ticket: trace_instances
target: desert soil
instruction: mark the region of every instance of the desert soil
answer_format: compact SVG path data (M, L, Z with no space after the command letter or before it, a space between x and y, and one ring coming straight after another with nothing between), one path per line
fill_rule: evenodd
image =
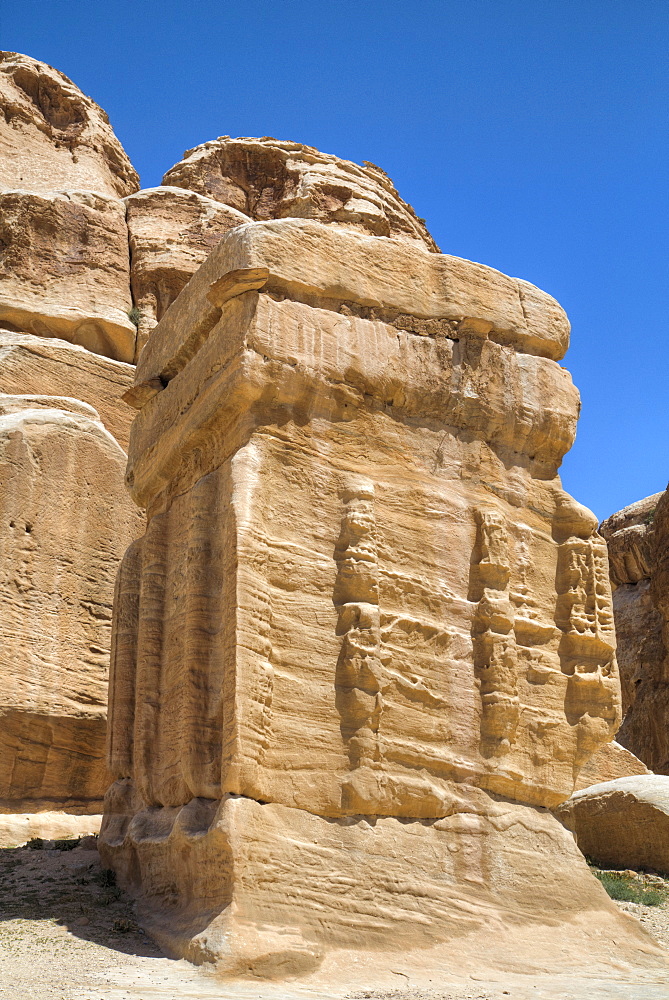
M165 957L135 922L131 901L114 885L112 875L102 869L94 842L89 837L73 850L16 848L0 850L0 1000L211 1000L323 1000L323 994L293 983L282 985L256 982L222 983L211 971ZM565 1000L669 1000L669 987L654 981L636 985L627 981L562 977L480 976L455 977L434 990L416 990L408 983L395 990L348 993L352 1000ZM669 950L669 901L658 908L620 902L620 908L635 915L656 940ZM330 996L338 1000L348 994L334 988Z

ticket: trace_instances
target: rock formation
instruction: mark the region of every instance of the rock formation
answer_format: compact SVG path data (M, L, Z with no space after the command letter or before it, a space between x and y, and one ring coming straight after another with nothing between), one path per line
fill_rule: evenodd
M579 790L593 785L623 777L652 773L634 754L615 741L602 746L580 770L576 781L575 790Z
M270 138L233 138L225 136L186 151L183 159L164 175L163 184L184 188L232 207L255 221L262 221L292 217L316 220L373 234L421 244L435 252L439 250L421 218L403 201L386 173L374 164L366 162L362 166L298 143Z
M104 758L108 669L114 580L120 556L138 532L138 513L123 486L130 411L120 398L133 381L136 329L128 314L132 308L127 224L123 197L136 189L139 182L104 113L63 75L40 62L12 53L0 56L0 400L0 532L3 554L0 588L0 839L5 844L24 834L52 836L61 831L88 831L98 821L77 815L99 813L108 778Z
M43 63L24 55L11 52L0 52L0 103L4 112L0 119L0 188L47 194L57 190L75 190L92 192L103 197L121 198L139 189L139 179L111 127L105 112L86 96L62 73Z
M0 193L0 243L2 258L0 268L0 324L3 328L66 340L117 360L132 363L135 353L136 328L129 318L131 307L128 240L124 202L88 192L68 191L46 194L6 191Z
M663 567L669 533L667 510L669 499L666 494L656 494L625 508L604 521L600 530L608 543L611 579L615 587L613 599L621 679L623 722L616 739L656 773L669 774L669 659L666 651L669 646L668 622L669 618L669 581Z
M247 216L221 203L182 188L166 186L142 190L126 199L127 219L131 251L133 300L139 313L137 354L141 351L153 327L224 234L234 227L249 220Z
M305 972L331 960L330 949L373 949L438 948L459 935L490 934L495 920L570 921L583 905L605 923L619 920L557 821L543 809L567 798L592 755L612 738L621 719L606 546L593 515L563 492L556 471L574 435L579 400L568 373L556 363L567 347L569 328L564 313L550 295L486 267L432 252L417 240L379 238L360 230L309 220L284 219L240 225L225 236L162 317L140 357L131 398L139 411L132 426L127 483L147 517L146 532L125 555L117 584L110 698L109 765L113 776L101 838L104 858L141 897L143 919L166 948L198 961L217 960L223 970L263 975Z
M555 811L563 823L574 832L581 851L602 867L642 869L650 869L669 875L669 776L648 774L621 778L595 785L577 792Z
M599 934L636 960L650 946L623 922L550 811L588 777L634 764L610 742L621 716L606 550L593 516L563 492L556 471L574 436L579 398L558 362L568 343L569 325L557 302L531 284L443 254L384 172L277 139L219 139L189 151L159 187L144 191L101 109L60 73L23 55L0 55L0 529L5 555L0 572L0 838L74 830L75 813L94 813L109 781L102 851L141 900L146 923L172 953L219 962L223 971L264 976L304 973L370 949L390 969L399 949L420 948L421 964L433 968L483 944L501 960L531 932L551 941L557 925L597 956ZM122 481L131 410L135 406L126 484L146 516L145 534ZM111 630L111 697L104 721Z
M101 792L107 782L104 767L107 670L111 623L111 599L119 552L136 535L136 515L127 502L123 486L124 452L102 425L94 408L77 400L50 396L4 396L0 396L0 527L3 557L0 573L0 633L2 637L3 684L0 699L0 811L20 812L36 806L99 812Z

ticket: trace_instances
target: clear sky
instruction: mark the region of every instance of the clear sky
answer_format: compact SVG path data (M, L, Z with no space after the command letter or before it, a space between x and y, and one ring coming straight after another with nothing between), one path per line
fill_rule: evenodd
M155 185L186 149L222 134L290 138L358 162L370 160L387 170L404 198L425 218L442 251L488 264L534 283L556 296L570 314L573 330L567 362L584 402L577 441L561 469L566 488L601 517L668 485L669 467L667 324L668 211L667 196L669 0L271 0L122 0L1 0L0 46L41 59L60 69L105 108L145 187Z

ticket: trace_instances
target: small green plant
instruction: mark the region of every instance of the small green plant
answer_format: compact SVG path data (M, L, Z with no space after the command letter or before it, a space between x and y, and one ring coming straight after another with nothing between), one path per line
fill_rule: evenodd
M667 895L665 890L658 888L647 888L637 884L626 874L592 869L594 876L599 880L610 897L615 900L635 903L650 906L660 906L666 901Z
M142 315L140 309L134 305L128 312L128 316L131 322L138 328L140 320Z
M656 511L656 507L653 507L646 515L644 519L644 524L649 525L654 522L654 518Z

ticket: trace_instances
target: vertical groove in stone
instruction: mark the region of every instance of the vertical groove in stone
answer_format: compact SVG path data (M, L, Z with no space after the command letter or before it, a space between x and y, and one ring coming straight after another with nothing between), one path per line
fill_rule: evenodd
M185 602L185 654L181 667L184 677L183 699L180 716L181 728L180 734L182 774L191 796L214 797L220 794L220 692L221 684L220 665L213 654L214 636L220 626L216 609L220 601L221 583L218 560L214 556L215 543L210 526L217 521L218 473L212 473L199 482L190 493L187 550L183 574L186 587Z
M166 515L156 515L148 524L142 547L142 572L140 596L140 612L137 635L137 675L134 738L134 771L139 789L146 803L157 804L155 765L160 727L160 707L162 695L163 620L165 601L167 529Z
M133 737L135 710L135 690L137 670L137 631L138 627L142 556L142 539L129 547L119 567L115 588L110 666L107 738L107 756L108 768L114 778L130 777L133 767Z

